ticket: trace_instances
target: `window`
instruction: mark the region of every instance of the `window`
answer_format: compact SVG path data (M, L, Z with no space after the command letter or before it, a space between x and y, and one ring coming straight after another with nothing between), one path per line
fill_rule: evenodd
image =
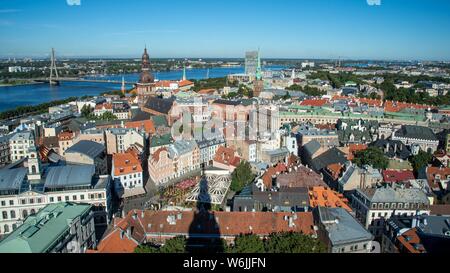
M4 233L9 233L9 225L5 224L4 227Z
M57 197L59 203L60 202L62 201L62 197L60 196Z
M80 199L83 200L85 199L85 197L82 193L82 195L80 195Z
M77 196L75 195L73 195L73 200L76 201L77 200Z
M11 219L15 219L16 218L16 214L14 210L12 210L11 209L10 214Z
M51 197L49 198L50 202L54 202L54 197Z
M3 219L8 219L8 216L6 211L3 211L2 214Z
M10 206L13 206L14 204L14 200L10 200L9 202Z
M28 211L27 210L23 210L22 214L24 219L25 218L28 216Z
M30 204L34 204L34 199L31 199L30 197L29 202Z
M65 196L65 201L69 201L69 196Z
M25 205L26 204L26 200L24 199L22 199L21 202L22 205Z
M5 201L1 201L1 206L6 206L6 202Z

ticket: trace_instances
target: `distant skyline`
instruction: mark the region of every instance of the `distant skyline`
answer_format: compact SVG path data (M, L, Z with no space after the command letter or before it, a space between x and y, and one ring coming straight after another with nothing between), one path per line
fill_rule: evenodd
M48 56L52 47L56 49L58 56L71 57L102 57L139 58L146 44L152 58L244 58L245 52L260 48L262 58L338 59L411 60L450 60L450 14L450 0L381 0L379 5L369 5L376 0L185 0L166 0L162 1L146 0L81 0L77 6L78 0L1 0L0 5L0 57L29 57L36 58Z

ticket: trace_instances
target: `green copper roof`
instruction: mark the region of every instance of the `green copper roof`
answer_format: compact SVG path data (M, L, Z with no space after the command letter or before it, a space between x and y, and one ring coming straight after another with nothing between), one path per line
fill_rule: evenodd
M153 120L155 127L162 126L168 126L168 124L166 118L163 116L152 116L151 119Z
M156 147L168 145L171 143L172 138L170 133L160 136L155 136L151 137L151 140L150 147Z
M22 225L18 227L15 231L5 237L0 243L0 253L45 253L51 251L64 234L69 231L71 222L76 218L89 212L92 206L88 204L82 204L68 203L64 203L50 204L40 210L37 214L27 217Z

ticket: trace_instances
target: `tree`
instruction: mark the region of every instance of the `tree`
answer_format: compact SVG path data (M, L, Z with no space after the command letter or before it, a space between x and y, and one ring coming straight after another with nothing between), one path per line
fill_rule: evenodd
M177 236L177 237L167 240L164 245L160 248L160 252L163 253L186 253L186 238L183 236Z
M117 117L112 113L108 111L106 112L105 112L98 118L101 120L108 121L117 120Z
M156 246L151 244L143 245L140 246L136 248L134 252L137 253L186 253L186 238L183 236L178 236L171 239L167 240L163 246Z
M134 253L160 253L159 247L152 245L139 245L134 251Z
M317 239L311 237L311 236L300 233L286 232L276 233L270 235L266 242L266 252L269 253L323 253L328 251L325 245Z
M389 160L388 159L384 154L383 150L377 147L369 147L368 149L361 151L359 151L355 153L355 157L353 161L360 167L364 165L370 165L375 168L380 169L385 169L387 168L389 164Z
M250 164L246 161L242 161L237 168L233 171L232 176L232 180L230 188L232 191L239 192L246 186L250 183L252 182L255 177L252 173Z
M82 117L86 117L84 118L90 117L88 116L92 113L93 109L88 105L84 105L81 110L81 113Z
M232 253L265 253L265 248L264 243L260 238L259 236L253 234L249 234L243 235L241 234L235 238L235 243L234 247L230 248L229 252Z
M427 152L420 150L418 154L410 157L410 161L413 167L413 168L416 173L421 169L424 167L425 167L432 161L433 157L433 155Z

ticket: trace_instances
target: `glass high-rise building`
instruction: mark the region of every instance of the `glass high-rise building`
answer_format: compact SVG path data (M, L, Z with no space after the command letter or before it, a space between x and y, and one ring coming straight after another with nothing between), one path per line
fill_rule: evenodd
M258 62L258 51L249 51L251 52L246 52L245 61L245 73L251 75L255 75L257 70Z

